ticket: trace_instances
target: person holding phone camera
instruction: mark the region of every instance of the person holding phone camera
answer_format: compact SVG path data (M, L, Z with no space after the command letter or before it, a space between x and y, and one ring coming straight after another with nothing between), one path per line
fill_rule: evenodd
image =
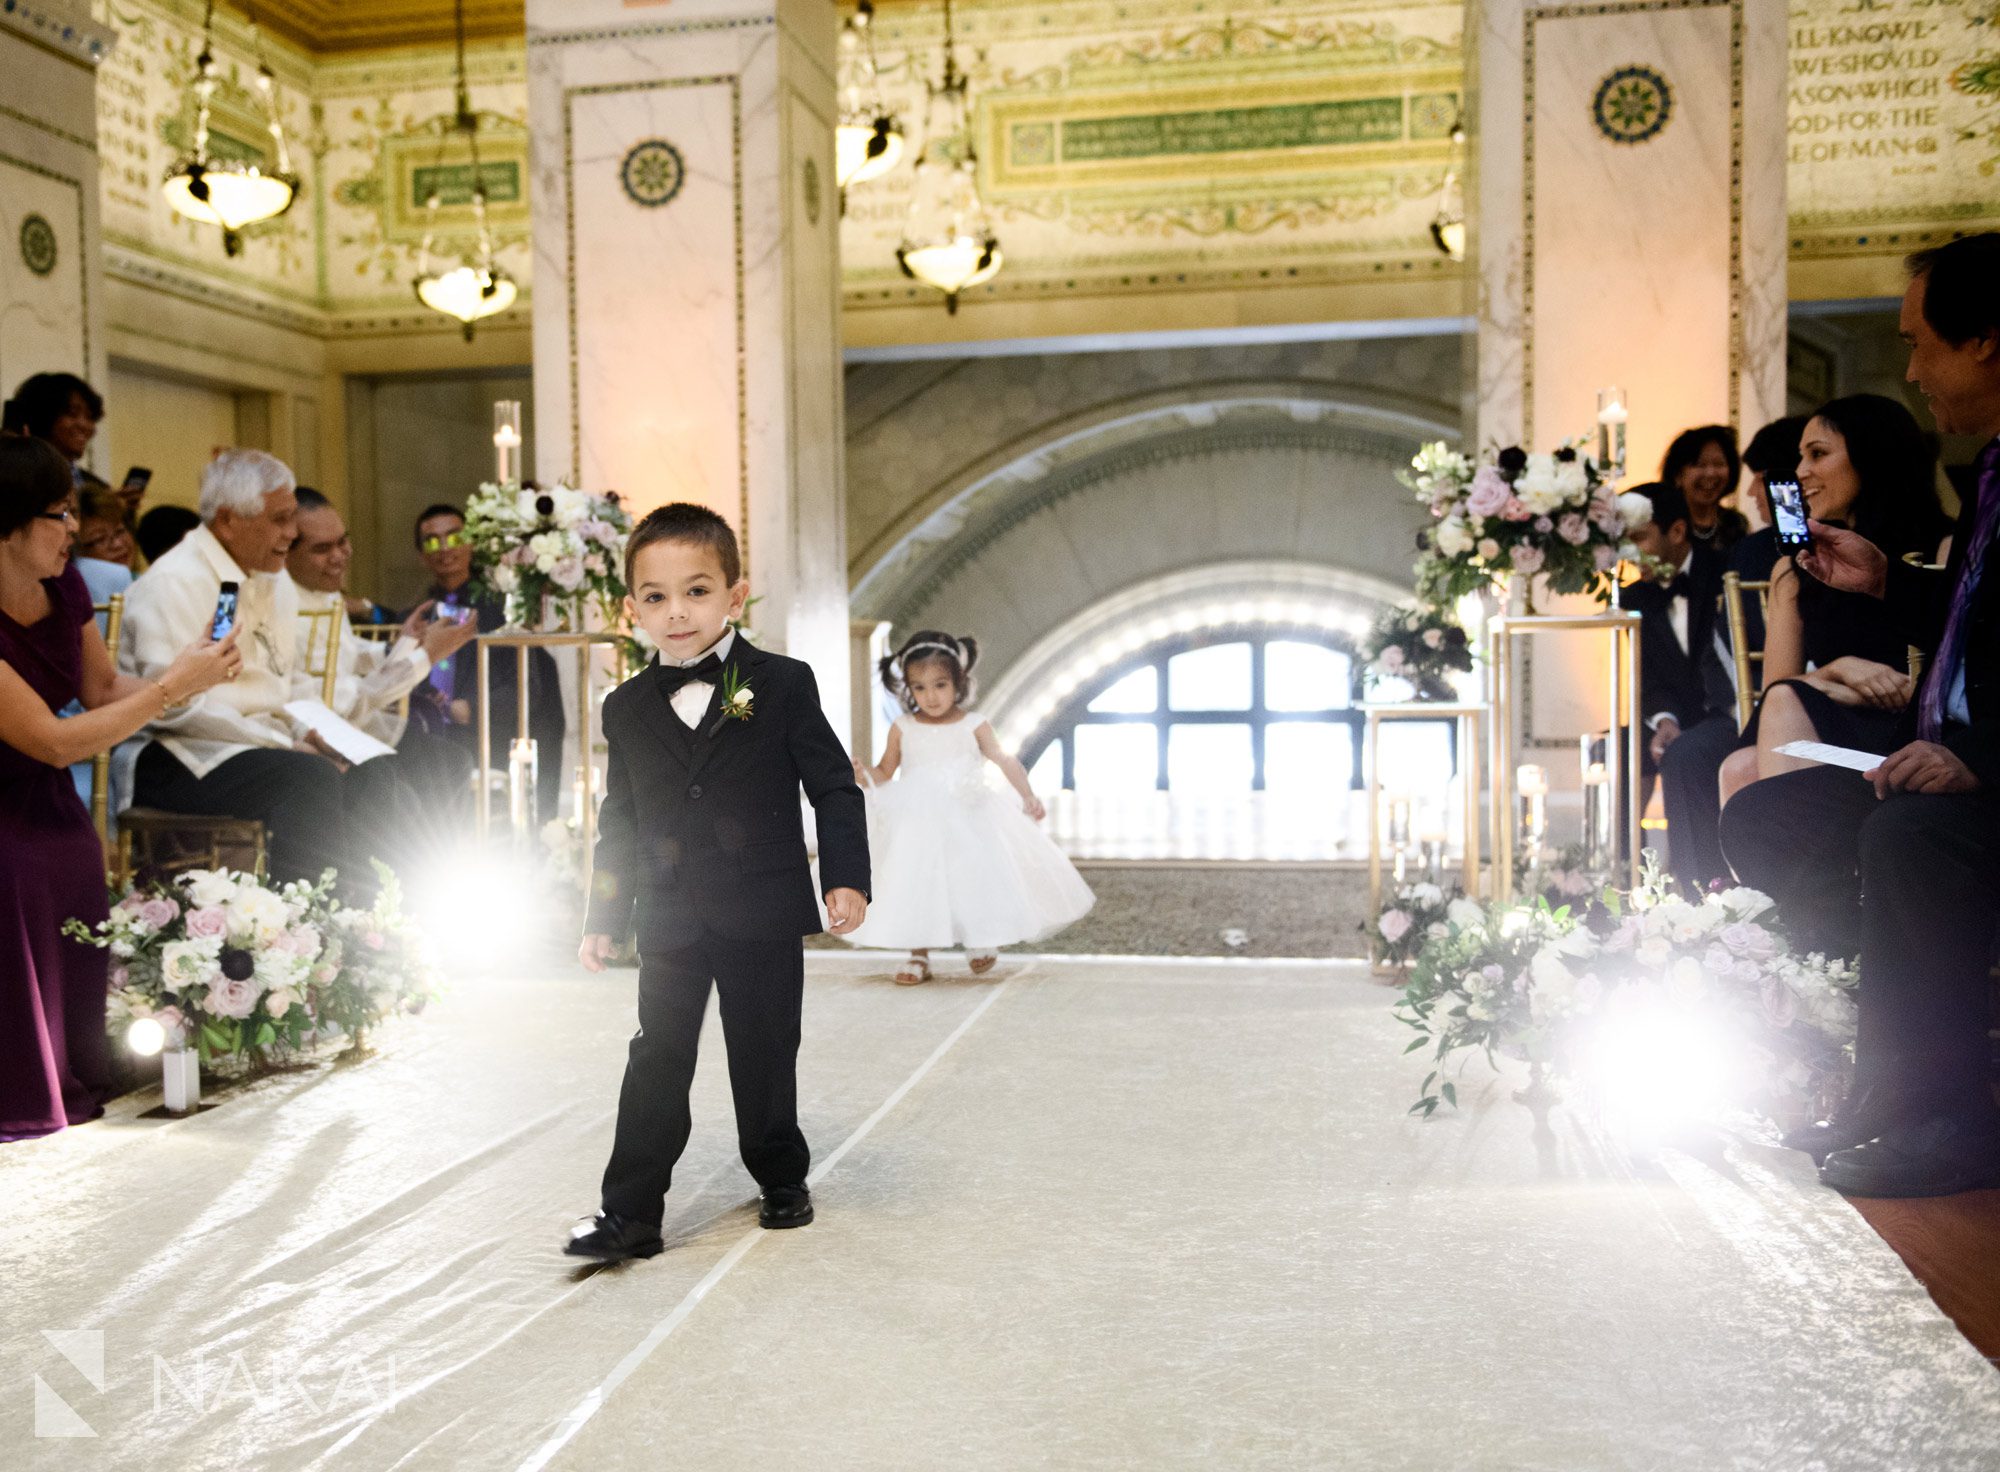
M144 677L157 673L183 644L211 626L234 592L233 616L244 661L237 677L152 721L149 742L139 755L132 788L136 804L178 813L257 819L267 831L269 873L274 880L316 879L325 867L337 868L345 891L360 894L372 883L369 858L393 859L399 848L401 816L415 805L394 755L351 765L284 709L297 696L299 595L283 568L298 529L294 477L282 462L261 450L227 449L217 455L204 472L199 507L203 522L142 575L128 592L120 653L121 666Z
M63 936L62 924L73 917L91 925L106 918L105 861L96 830L67 769L130 737L169 708L227 681L242 664L235 640L187 639L149 679L117 672L93 617L92 599L69 555L76 524L70 467L53 447L37 438L0 437L0 1141L45 1134L97 1116L110 1087L105 1028L107 953ZM82 710L66 719L56 714L74 702Z
M1812 765L1776 748L1806 739L1871 752L1887 752L1914 687L1908 675L1907 642L1873 599L1800 575L1796 563L1808 519L1852 529L1891 556L1940 561L1951 530L1936 494L1936 453L1909 410L1885 396L1863 394L1832 400L1811 415L1801 436L1795 492L1776 481L1773 493L1781 555L1772 568L1763 667L1763 695L1737 749L1724 763L1721 787L1726 800L1750 782ZM1788 516L1774 498L1788 494L1804 501Z
M1855 1087L1833 1117L1786 1140L1823 1160L1821 1180L1848 1195L1916 1198L2000 1185L2000 1114L1990 1088L1989 975L2000 918L2000 585L1994 542L2000 539L2000 233L1966 237L1910 257L1899 326L1911 352L1907 376L1925 394L1940 432L1982 439L1943 570L1905 564L1862 532L1815 519L1796 566L1819 585L1872 600L1876 615L1929 658L1883 762L1864 773L1820 764L1751 783L1723 809L1723 847L1741 881L1771 894L1800 948L1861 957Z

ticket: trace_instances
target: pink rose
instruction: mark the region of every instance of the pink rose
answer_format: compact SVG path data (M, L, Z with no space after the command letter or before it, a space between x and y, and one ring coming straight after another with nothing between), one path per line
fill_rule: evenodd
M1469 514L1482 517L1498 514L1513 496L1510 485L1496 468L1482 465L1477 471L1468 492L1466 506Z
M110 987L114 989L122 989L129 984L130 976L129 969L122 963L115 963L110 967L108 978Z
M1583 516L1575 512L1569 512L1564 515L1557 524L1557 534L1572 545L1582 546L1589 538L1589 524Z
M253 979L237 980L219 973L208 987L202 1006L212 1015L239 1020L249 1017L257 1005L261 989Z
M226 936L228 926L227 913L222 907L205 907L188 911L186 918L186 932L192 938L220 938Z
M1515 571L1525 574L1534 574L1542 568L1545 558L1543 550L1538 547L1522 544L1510 548L1510 561Z
M134 915L138 914L146 902L146 896L134 890L123 897L114 908L125 913Z
M362 943L370 949L379 951L384 948L385 941L380 932L371 930L364 933L361 937Z
M1405 663L1405 653L1399 645L1392 644L1385 647L1381 652L1378 662L1384 671L1393 674L1402 669Z
M1618 562L1618 554L1615 548L1605 545L1599 545L1593 549L1593 562L1597 572L1610 573Z
M180 1008L173 1006L166 1006L159 1009L153 1015L155 1021L171 1035L185 1026L185 1018Z
M1542 534L1547 534L1553 529L1554 523L1547 515L1536 516L1533 524L1536 531Z
M1767 980L1763 986L1761 998L1765 1015L1771 1026L1781 1029L1789 1027L1797 1016L1797 1000L1790 988L1775 980Z
M1526 504L1518 498L1510 498L1500 513L1504 520L1520 522L1529 520L1532 514Z
M1501 548L1497 539L1490 538L1483 538L1478 542L1476 550L1480 560L1489 563L1496 561L1500 557Z
M1760 960L1768 959L1776 954L1776 944L1770 933L1760 926L1750 922L1736 922L1724 927L1719 936L1721 943L1735 953Z
M1608 535L1616 536L1622 535L1624 528L1623 514L1618 509L1615 492L1601 492L1591 498L1588 515L1591 522Z
M153 930L163 930L181 913L178 904L170 898L154 897L145 901L138 909L138 918Z
M1392 908L1382 914L1379 923L1379 929L1384 939L1392 945L1400 941L1409 931L1412 925L1412 917L1402 910Z

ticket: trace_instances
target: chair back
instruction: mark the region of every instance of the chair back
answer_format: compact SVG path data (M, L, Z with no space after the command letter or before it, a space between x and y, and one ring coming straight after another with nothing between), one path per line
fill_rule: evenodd
M392 646L402 635L401 624L359 624L350 626L356 636ZM395 707L401 718L408 720L410 694L406 693L397 699Z
M306 628L302 664L307 673L320 677L322 684L322 703L333 709L338 671L338 659L341 635L346 622L345 609L337 604L329 608L314 610L301 610L298 616Z
M1913 644L1906 648L1907 673L1914 686L1921 683L1926 664L1926 657L1923 650ZM1926 562L1920 553L1912 552L1903 555L1903 561L1913 566L1929 571L1942 571L1947 564Z
M107 749L92 758L92 789L91 806L93 822L109 862L111 852L109 802L111 751ZM103 631L105 643L115 664L124 608L124 594L112 594L107 603L93 605L96 613L104 617Z
M1723 576L1723 605L1730 637L1735 673L1736 699L1739 730L1746 729L1754 710L1761 683L1763 651L1749 649L1743 599L1746 592L1753 593L1759 600L1760 613L1768 629L1769 580L1744 580L1733 570ZM1758 678L1753 680L1753 664Z

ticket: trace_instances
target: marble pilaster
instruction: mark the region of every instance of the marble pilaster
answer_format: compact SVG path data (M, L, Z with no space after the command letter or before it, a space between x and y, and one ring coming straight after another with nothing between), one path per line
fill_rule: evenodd
M527 9L534 210L534 323L538 477L621 493L636 512L674 500L699 501L729 518L743 540L754 594L753 629L760 641L813 663L835 729L847 729L848 641L838 314L837 202L832 169L834 10L816 0L691 0L671 5L620 0L530 0Z

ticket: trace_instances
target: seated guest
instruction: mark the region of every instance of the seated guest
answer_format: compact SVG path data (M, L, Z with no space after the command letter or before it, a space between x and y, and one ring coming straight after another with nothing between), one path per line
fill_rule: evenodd
M1726 800L1749 782L1811 765L1775 749L1794 740L1811 740L1883 754L1893 748L1901 712L1911 696L1906 639L1883 615L1878 600L1799 577L1789 555L1772 568L1762 699L1737 751L1725 763L1722 789ZM1854 530L1890 556L1939 560L1950 527L1937 498L1935 452L1907 408L1878 394L1834 399L1815 413L1803 434L1797 476L1814 520Z
M104 399L83 379L70 373L40 373L25 379L16 389L12 405L25 433L51 443L70 465L74 485L79 489L91 486L102 488L107 484L81 464L104 415Z
M78 492L79 528L73 550L74 561L95 603L106 603L112 595L124 592L132 582L136 543L123 518L123 503L110 491L91 486Z
M472 555L461 511L440 503L426 508L416 520L416 546L434 581L426 597L446 611L474 610L481 633L494 631L506 621L502 599L470 597ZM529 659L530 735L537 743L540 778L537 789L539 816L544 823L557 814L561 791L561 768L566 719L556 663L547 649L534 649ZM476 658L466 653L443 658L434 665L429 678L434 701L431 719L477 758L476 709L478 690ZM489 657L489 677L492 705L489 721L491 768L506 771L509 743L518 731L518 659L510 649Z
M1654 566L1652 575L1629 588L1628 606L1641 615L1640 646L1641 706L1650 736L1641 753L1647 785L1658 771L1668 824L1669 869L1683 885L1699 888L1725 873L1717 831L1716 744L1733 744L1736 734L1734 691L1718 640L1721 558L1714 550L1691 540L1687 504L1675 486L1657 483L1633 488L1652 500L1653 518L1633 531L1633 541Z
M285 711L298 669L298 591L282 569L297 528L292 474L281 462L260 450L228 449L217 455L204 472L200 505L203 523L136 581L127 596L120 666L148 678L166 666L176 651L210 627L224 581L238 585L237 627L244 655L241 677L153 720L134 775L134 802L170 812L260 820L268 833L269 874L276 880L315 879L328 865L338 869L349 894L370 882L369 857L395 858L395 818L415 801L399 779L398 758L384 755L351 767Z
M1746 534L1728 553L1727 568L1744 581L1757 582L1767 581L1779 554L1766 485L1770 479L1796 478L1800 444L1808 420L1806 416L1788 416L1759 428L1743 452L1743 466L1749 472L1748 493L1761 512L1764 525ZM1743 615L1750 651L1761 651L1764 644L1764 623L1761 598L1746 593L1743 602Z
M174 505L161 505L147 512L139 519L135 534L139 549L148 566L157 561L176 545L190 531L202 523L199 515L185 507Z
M91 614L91 599L69 557L73 482L70 465L48 443L29 437L0 437L0 746L0 1142L45 1134L98 1116L111 1084L106 1044L107 952L64 937L61 925L72 917L93 925L107 917L103 851L66 769L130 736L167 709L229 678L240 664L234 641L189 641L148 680L117 672ZM60 720L54 712L78 700L84 713Z
M317 491L301 487L296 493L298 536L285 560L303 611L332 608L340 611L334 708L337 713L378 739L397 747L406 764L405 781L440 816L458 811L468 790L472 759L464 746L411 727L396 705L426 678L436 660L451 658L478 634L470 611L460 618L433 618L434 603L425 602L406 619L394 645L356 635L347 620L354 601L343 593L353 548L340 513ZM317 700L321 687L301 671L298 694Z
M1735 489L1741 470L1735 431L1727 425L1709 425L1683 431L1671 443L1663 461L1660 481L1678 490L1689 510L1689 539L1718 553L1726 553L1749 532L1748 522L1741 512L1721 504Z
M300 509L301 539L294 547L293 557L308 540L307 531L308 511L314 508L324 508L340 522L338 541L348 549L342 555L343 564L351 555L351 544L348 540L344 522L332 508L331 502L315 488L300 485L294 492ZM390 610L368 598L339 588L347 614L352 621L376 625L382 625L397 621ZM292 562L288 556L288 566L295 580L305 586ZM324 542L329 553L334 543Z
M1929 654L1921 686L1902 719L1896 749L1868 773L1820 764L1746 786L1723 811L1724 847L1741 881L1771 894L1800 948L1861 957L1855 1087L1833 1119L1786 1141L1823 1158L1822 1181L1846 1194L1913 1198L2000 1185L2000 1115L1990 1090L1989 971L2000 908L2000 579L1993 568L2000 525L2000 233L1966 237L1911 256L1899 327L1910 348L1909 376L1926 396L1940 432L1981 438L1974 493L1963 500L1947 566L1939 572L1906 564L1855 531L1815 521L1812 544L1796 559L1802 572L1836 590L1870 596L1898 636ZM1928 506L1932 487L1905 482L1902 488Z

